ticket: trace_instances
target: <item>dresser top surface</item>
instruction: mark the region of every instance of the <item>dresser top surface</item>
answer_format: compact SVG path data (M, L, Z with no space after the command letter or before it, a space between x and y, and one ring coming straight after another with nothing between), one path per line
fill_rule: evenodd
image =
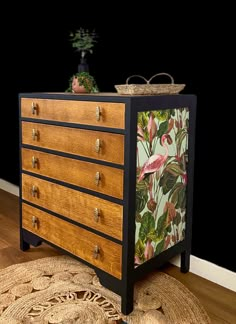
M63 92L28 92L24 93L20 93L20 96L28 96L26 97L37 96L43 97L46 96L66 96L64 97L73 96L74 98L78 98L81 99L87 97L113 97L120 98L118 97L125 98L130 98L157 97L176 96L180 97L192 95L193 94L183 94L163 95L125 95L119 94L115 92L103 92L85 93L81 93Z
M60 92L30 92L26 93L19 93L19 99L24 98L52 99L61 100L67 100L90 101L94 101L117 102L129 103L140 102L160 102L158 103L167 102L174 102L178 103L189 102L195 102L196 98L195 94L184 94L162 95L121 95L117 93L108 92L92 93L80 94L76 93Z

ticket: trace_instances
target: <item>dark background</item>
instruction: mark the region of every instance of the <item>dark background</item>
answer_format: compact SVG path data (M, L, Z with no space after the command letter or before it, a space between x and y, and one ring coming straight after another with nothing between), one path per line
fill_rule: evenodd
M19 92L64 91L68 86L68 81L72 74L76 72L79 61L79 54L74 51L69 40L69 32L81 27L95 30L99 36L93 55L88 56L91 75L95 76L100 91L115 92L114 84L123 84L128 76L139 73L149 79L155 73L164 72L170 73L177 83L185 83L186 87L182 93L196 94L198 99L197 114L193 230L192 254L233 271L236 271L235 244L235 227L232 225L236 214L228 183L234 172L231 164L232 146L230 151L225 147L230 138L229 133L233 116L226 98L227 79L226 73L230 67L227 44L217 20L211 12L206 12L205 8L196 8L192 2L191 8L182 8L169 4L169 8L160 8L158 3L153 7L147 4L135 8L129 12L120 4L114 3L109 7L102 8L91 5L86 8L68 2L68 6L49 8L42 5L22 7L13 21L11 10L1 13L6 16L8 22L2 30L2 71L1 76L3 85L1 97L0 160L0 177L14 184L19 185L19 157L18 96Z

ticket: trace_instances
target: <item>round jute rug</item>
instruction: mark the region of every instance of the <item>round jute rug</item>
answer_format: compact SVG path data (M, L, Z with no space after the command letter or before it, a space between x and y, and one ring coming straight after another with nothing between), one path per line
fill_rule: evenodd
M120 311L120 297L101 285L98 278L93 270L74 259L68 256L50 257L10 266L0 271L0 323L10 324L29 323L57 323L70 324L74 323L87 324L125 323L134 324L153 324L157 323L184 324L190 323L205 324L210 323L209 317L197 298L181 283L167 274L157 271L135 284L134 301L134 310L129 316L124 316Z

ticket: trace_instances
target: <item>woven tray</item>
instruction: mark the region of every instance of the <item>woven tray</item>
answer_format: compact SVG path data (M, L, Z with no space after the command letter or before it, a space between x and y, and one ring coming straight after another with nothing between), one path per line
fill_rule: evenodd
M172 94L177 94L184 89L185 85L186 84L175 84L173 78L170 74L166 73L159 73L154 75L148 80L142 76L140 75L133 75L127 78L126 83L127 84L119 85L115 85L115 87L118 93L124 95L151 95ZM157 76L161 76L159 75L164 75L168 76L171 80L171 84L150 84L150 82ZM134 77L137 77L142 79L147 83L143 84L129 84L129 80Z

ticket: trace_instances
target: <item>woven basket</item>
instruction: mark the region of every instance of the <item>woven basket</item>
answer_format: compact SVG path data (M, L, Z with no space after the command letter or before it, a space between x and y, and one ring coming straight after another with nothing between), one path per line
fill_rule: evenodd
M119 85L115 85L115 87L118 93L122 95L151 95L172 94L177 94L184 89L185 85L186 84L175 84L173 78L170 74L166 73L159 73L154 75L148 80L142 76L140 75L133 75L127 78L126 83L127 84ZM164 75L168 76L171 80L171 84L150 84L150 82L157 76L161 76L159 75ZM147 83L143 84L128 84L130 79L134 77L137 77L142 79Z

